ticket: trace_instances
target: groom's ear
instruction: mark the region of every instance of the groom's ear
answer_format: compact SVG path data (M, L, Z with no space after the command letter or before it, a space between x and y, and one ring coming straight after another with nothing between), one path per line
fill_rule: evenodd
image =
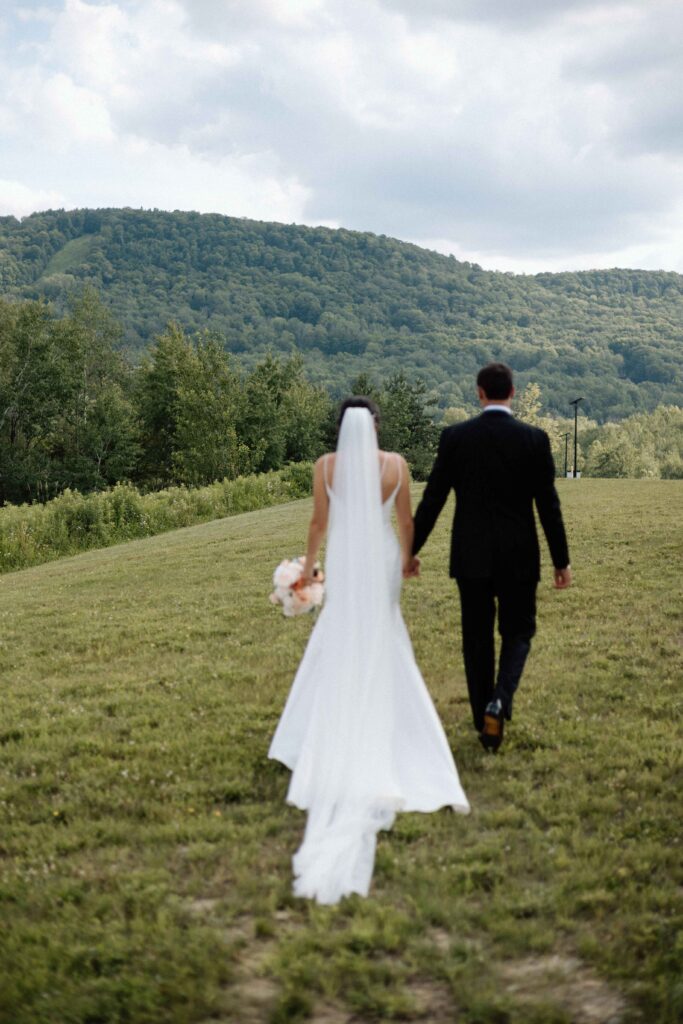
M510 399L514 398L515 394L515 389L514 385L512 385L511 390L509 396Z
M477 386L477 391L478 397L480 401L487 401L488 397L484 390L481 386Z

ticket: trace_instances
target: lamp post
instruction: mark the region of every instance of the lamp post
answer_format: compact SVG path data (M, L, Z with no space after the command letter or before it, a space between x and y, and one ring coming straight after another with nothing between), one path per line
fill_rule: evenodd
M578 474L577 469L578 431L578 403L584 399L578 398L568 403L574 406L574 451L573 478L577 479Z
M568 468L568 445L570 433L568 432L564 434L565 443L564 462L564 478L567 478Z

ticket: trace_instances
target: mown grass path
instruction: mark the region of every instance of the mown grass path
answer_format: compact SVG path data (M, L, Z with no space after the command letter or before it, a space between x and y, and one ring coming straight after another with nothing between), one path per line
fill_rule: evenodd
M497 757L484 755L470 724L459 650L458 604L446 567L449 518L445 513L425 552L423 577L404 590L404 609L421 667L444 722L473 811L471 815L405 815L380 839L372 895L326 910L291 897L290 857L300 838L304 816L284 803L289 773L266 758L267 747L312 624L308 619L288 621L267 603L270 576L278 558L302 551L310 503L303 501L194 527L6 575L0 583L0 660L2 691L0 738L0 1021L15 1024L70 1024L314 1020L320 1023L392 1019L537 1024L636 1020L674 1024L683 1014L681 918L680 732L676 705L681 675L681 520L683 483L585 480L560 482L577 582L568 593L552 592L547 568L540 590L539 629L505 745Z

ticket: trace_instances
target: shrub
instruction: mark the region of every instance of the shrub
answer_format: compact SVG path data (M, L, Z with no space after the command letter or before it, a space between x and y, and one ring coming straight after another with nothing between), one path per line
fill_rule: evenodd
M0 572L17 570L92 548L102 547L289 501L310 495L312 487L312 463L297 463L277 471L220 481L201 488L174 487L161 491L142 494L130 484L118 484L110 490L83 495L75 491L67 490L46 504L7 506L0 508Z

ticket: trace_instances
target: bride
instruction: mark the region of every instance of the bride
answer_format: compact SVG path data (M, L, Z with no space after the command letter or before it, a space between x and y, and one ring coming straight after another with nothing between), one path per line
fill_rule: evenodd
M413 531L407 463L400 455L377 449L378 408L367 398L351 398L342 403L337 450L317 460L314 477L314 507L309 532L303 582L310 581L316 556L328 525L325 605L314 628L268 752L292 770L287 802L309 812L303 841L293 860L295 894L331 905L349 893L368 894L373 871L377 831L390 828L397 811L433 811L445 805L467 814L469 808L445 734L414 658L399 602L402 577L416 575L420 564L411 554ZM391 525L391 512L395 506L401 546Z

